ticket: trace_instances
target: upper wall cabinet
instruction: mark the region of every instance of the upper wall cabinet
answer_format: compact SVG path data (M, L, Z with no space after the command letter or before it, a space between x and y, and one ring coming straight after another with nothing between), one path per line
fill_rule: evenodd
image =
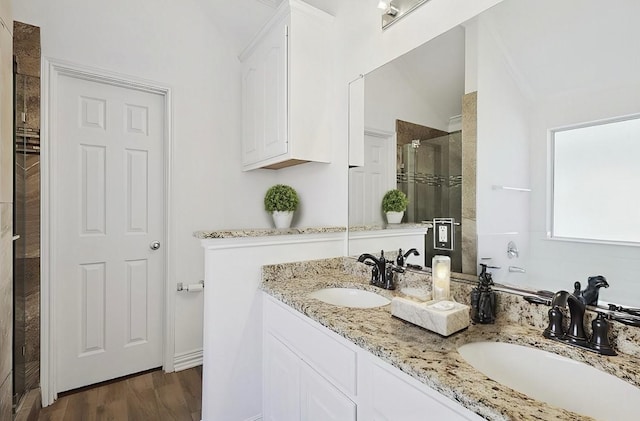
M243 66L242 100L243 106L243 171L261 168L277 169L308 162L330 162L331 128L329 109L329 95L331 67L331 57L328 43L333 17L299 0L284 0L275 15L259 33L240 56Z

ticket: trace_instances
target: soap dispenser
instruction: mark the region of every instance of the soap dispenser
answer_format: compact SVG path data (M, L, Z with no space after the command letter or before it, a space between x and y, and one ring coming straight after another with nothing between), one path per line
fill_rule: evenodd
M478 286L473 289L471 293L471 315L472 319L475 323L486 324L490 324L495 322L496 306L496 298L495 293L490 286L493 285L492 274L486 270L489 268L497 268L499 267L489 266L485 264L479 264L482 268L479 278Z

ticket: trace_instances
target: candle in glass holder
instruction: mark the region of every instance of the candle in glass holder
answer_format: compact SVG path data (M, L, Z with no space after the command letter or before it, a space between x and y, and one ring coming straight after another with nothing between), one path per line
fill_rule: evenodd
M433 300L450 300L450 281L451 261L448 256L435 255L432 259L432 284Z

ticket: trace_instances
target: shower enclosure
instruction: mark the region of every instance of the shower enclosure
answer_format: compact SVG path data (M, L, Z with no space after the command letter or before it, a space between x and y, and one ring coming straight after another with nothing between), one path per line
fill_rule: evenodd
M13 371L14 375L13 402L15 407L27 392L39 386L40 336L40 37L39 28L15 21L14 28L14 144L14 235L19 236L14 242L14 334Z
M431 221L435 218L453 218L457 224L462 220L462 134L460 130L446 135L425 140L414 140L410 143L398 146L397 187L408 195L409 203L406 213L407 222ZM434 250L433 237L433 230L429 230L425 242L425 265L430 266L433 255L448 255L451 259L452 271L462 272L462 251L460 245L460 226L455 224L454 247L453 251L441 250Z

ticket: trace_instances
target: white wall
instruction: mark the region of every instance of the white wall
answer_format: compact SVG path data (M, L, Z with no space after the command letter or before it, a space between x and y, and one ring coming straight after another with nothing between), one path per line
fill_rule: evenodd
M528 244L530 193L493 189L494 185L529 189L529 101L516 81L513 71L503 54L500 40L492 30L492 10L478 18L477 35L478 137L477 146L477 212L478 258L492 258L487 263L501 268L492 271L496 282L515 284L527 283L524 275L507 271L510 265L527 268L526 260ZM510 260L506 254L508 241L514 241L520 251L520 258Z

